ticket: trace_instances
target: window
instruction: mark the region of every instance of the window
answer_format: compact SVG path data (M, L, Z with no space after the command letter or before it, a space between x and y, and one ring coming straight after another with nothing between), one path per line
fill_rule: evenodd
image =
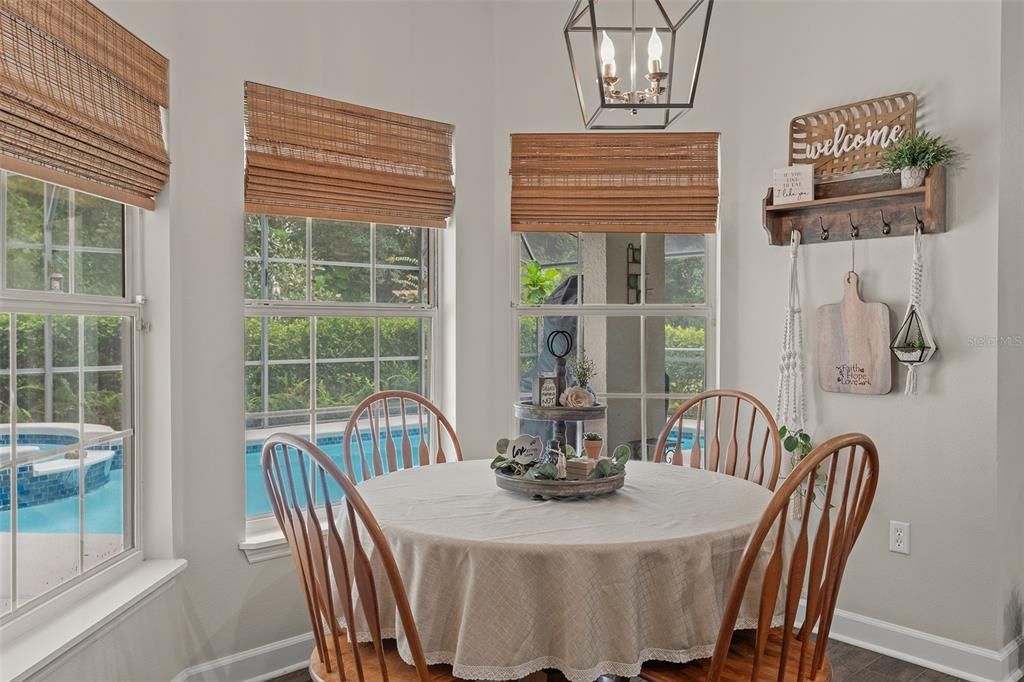
M585 430L602 433L609 449L623 443L631 447L636 458L650 458L662 426L685 399L704 390L711 381L714 323L712 276L714 236L695 234L613 234L550 232L514 232L515 274L513 309L519 340L516 362L518 400L530 400L534 380L540 373L554 373L554 364L545 348L546 335L557 329L568 330L597 366L597 377L590 383L598 398L609 406L607 420L584 424ZM520 432L551 438L549 424L523 421L518 426ZM566 436L578 451L581 435L571 423Z
M7 620L45 600L135 548L135 432L136 329L141 318L141 306L135 302L131 274L136 210L115 202L15 174L0 172L0 465L0 618Z
M286 430L313 440L343 468L341 438L347 419L360 401L378 390L402 389L430 396L432 385L431 351L437 310L433 288L436 229L304 218L248 215L245 224L245 303L246 516L251 520L272 514L259 466L263 438L275 431Z

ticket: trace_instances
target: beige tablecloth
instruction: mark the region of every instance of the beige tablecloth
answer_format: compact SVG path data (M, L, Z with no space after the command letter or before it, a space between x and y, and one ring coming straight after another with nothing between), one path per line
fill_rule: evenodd
M624 488L608 496L578 501L540 501L498 489L486 461L441 464L396 472L360 484L360 489L391 543L407 589L428 662L452 664L454 674L464 679L511 680L545 668L559 669L571 682L591 681L602 674L636 676L645 660L685 661L710 656L735 568L753 528L770 499L770 492L754 484L717 473L652 463L630 462ZM385 636L396 636L403 659L411 661L403 632L395 632L395 605L389 591L379 585ZM756 593L759 580L754 580L738 627L752 627L756 621Z

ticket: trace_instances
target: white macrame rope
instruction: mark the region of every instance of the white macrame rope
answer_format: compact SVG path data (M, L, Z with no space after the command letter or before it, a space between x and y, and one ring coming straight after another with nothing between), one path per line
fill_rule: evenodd
M915 231L913 257L911 279L911 287L910 306L920 309L922 298L923 266L922 241L922 233L918 230Z
M913 310L917 311L919 325L923 323L921 304L923 296L923 262L922 233L919 228L915 231L911 278L911 292L907 315ZM908 372L904 393L907 397L917 394L917 371L919 364L907 364Z
M776 420L791 431L802 430L804 426L806 409L804 391L803 333L798 271L798 248L800 240L800 232L796 230L791 232L790 275L788 298L785 310L783 341L780 355L776 413Z

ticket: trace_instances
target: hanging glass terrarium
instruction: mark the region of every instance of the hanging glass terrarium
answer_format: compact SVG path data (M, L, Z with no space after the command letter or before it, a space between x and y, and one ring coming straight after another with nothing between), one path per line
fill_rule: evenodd
M569 59L585 126L589 129L665 129L693 107L710 22L713 0L576 0L564 30Z
M915 232L911 276L911 288L910 301L904 319L890 345L891 350L899 362L908 368L908 373L905 391L905 395L914 395L917 391L917 369L935 354L937 347L929 325L922 311L923 289L923 247L920 220Z
M936 351L934 340L923 317L919 313L916 306L911 305L902 324L896 334L890 346L891 350L899 361L906 365L918 365L927 362Z

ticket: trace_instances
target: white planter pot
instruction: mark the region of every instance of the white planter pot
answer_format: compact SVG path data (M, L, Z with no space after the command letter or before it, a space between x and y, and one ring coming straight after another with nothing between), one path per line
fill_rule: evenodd
M920 187L923 183L926 175L927 169L915 166L901 169L900 173L901 183L901 188L906 189Z

